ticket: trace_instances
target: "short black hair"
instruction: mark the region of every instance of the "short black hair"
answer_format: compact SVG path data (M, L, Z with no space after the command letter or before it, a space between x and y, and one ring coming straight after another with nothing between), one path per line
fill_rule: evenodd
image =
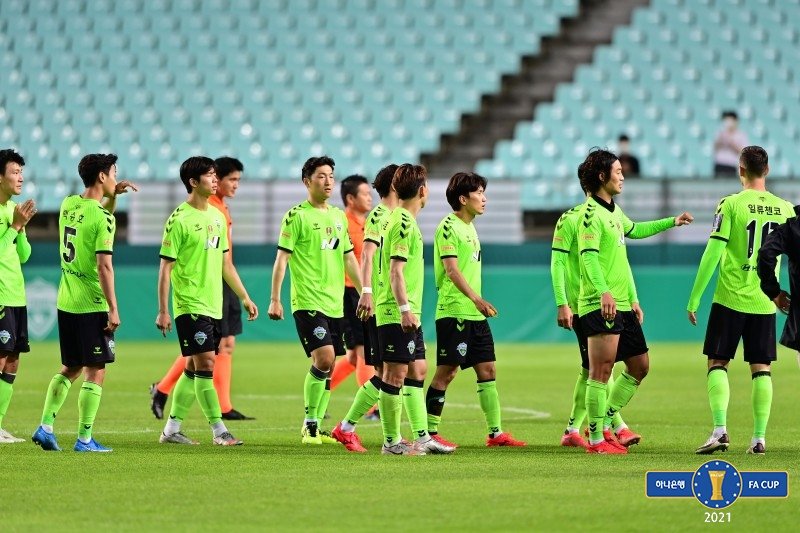
M629 136L627 134L623 133L621 134L620 134L618 138L618 142L629 142L630 140Z
M602 149L598 147L593 147L590 151L585 159L578 167L578 175L581 187L586 193L596 193L601 187L603 183L600 178L601 173L605 175L606 181L610 176L611 170L613 163L619 159L615 154L606 149Z
M191 194L192 190L190 183L191 179L199 180L200 176L204 175L212 170L216 170L215 162L211 158L203 156L193 156L184 161L180 168L180 178L186 188L187 192Z
M309 178L315 171L319 167L327 165L332 169L335 167L335 163L333 159L326 155L318 157L311 157L305 162L302 168L302 179Z
M749 178L759 178L766 175L768 168L768 155L765 149L759 146L746 146L741 152L739 160L740 166L745 169L745 175Z
M728 118L732 118L738 121L738 115L736 111L732 110L724 110L721 115L722 120L723 119Z
M385 198L390 194L393 177L398 167L398 164L389 164L379 170L372 184L373 187L377 192L380 198Z
M400 200L408 200L416 197L420 188L425 185L427 178L427 172L424 166L406 163L406 164L399 165L393 177L392 186L397 193Z
M347 206L347 196L352 195L354 196L358 194L358 189L361 184L368 184L368 179L364 176L355 174L347 177L341 182L340 189L342 200L345 207Z
M81 159L78 166L78 172L86 188L94 186L97 182L100 173L109 173L112 166L116 164L118 157L116 154L88 154Z
M458 211L463 207L460 201L460 196L469 196L470 193L476 191L480 188L486 189L487 185L487 179L474 172L460 172L455 174L451 177L446 190L446 198L448 203L454 211Z
M23 157L18 153L12 149L5 149L0 151L0 175L5 175L6 167L8 163L16 163L21 166L25 166L25 161Z
M218 179L221 180L236 171L243 172L244 167L241 161L235 158L224 156L218 158L214 161Z

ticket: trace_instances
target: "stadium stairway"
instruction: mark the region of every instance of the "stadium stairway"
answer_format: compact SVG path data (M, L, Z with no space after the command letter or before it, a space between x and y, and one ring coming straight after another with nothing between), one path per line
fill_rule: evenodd
M500 91L483 97L480 109L476 112L462 115L460 129L456 134L443 134L438 152L422 154L421 159L431 177L447 179L455 172L466 167L473 168L478 160L492 157L496 143L502 139L513 139L515 126L521 121L530 120L538 103L553 101L557 84L572 81L578 65L590 63L597 45L611 43L615 28L630 23L635 8L649 5L649 0L581 0L577 17L562 19L561 30L557 35L543 38L539 54L523 56L519 73L503 76Z

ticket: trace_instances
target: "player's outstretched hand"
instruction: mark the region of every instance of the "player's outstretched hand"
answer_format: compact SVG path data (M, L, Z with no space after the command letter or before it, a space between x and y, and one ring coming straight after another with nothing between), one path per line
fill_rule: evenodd
M611 292L606 292L601 295L601 312L603 319L609 321L614 320L617 313L616 304Z
M243 305L248 313L248 321L254 321L258 316L258 309L256 305L253 301L248 298L242 302Z
M417 330L419 326L419 320L414 313L410 311L405 312L401 313L401 328L405 333L409 333L413 332Z
M486 317L495 317L498 313L495 307L490 303L482 298L478 298L474 303L476 307L481 314Z
M641 326L642 323L643 325L644 319L644 313L638 302L633 302L631 305L631 309L635 314Z
M697 324L697 320L696 313L692 311L688 311L688 319L691 324L691 325L696 326Z
M163 336L166 337L167 333L171 331L172 327L172 323L171 318L168 312L159 312L156 319L156 324L157 328L161 331Z
M139 190L137 186L131 182L127 180L122 180L116 184L114 194L118 195L126 193L129 189L135 192Z
M103 329L108 333L113 333L117 330L121 323L118 311L116 310L109 310L108 317L107 326Z
M687 212L685 212L679 215L674 218L674 226L680 226L687 225L692 223L694 219L692 215Z
M787 314L789 313L791 298L789 294L782 290L773 300L776 306L782 313Z
M37 211L34 200L30 199L22 203L17 205L16 206L13 213L12 226L24 228Z
M368 293L362 293L359 299L356 312L359 319L365 322L369 320L374 313L372 294Z
M268 310L268 315L270 319L275 320L282 320L284 317L284 313L283 309L282 304L279 300L271 300Z
M565 304L558 307L557 318L557 323L559 327L566 329L571 330L573 325L574 315L569 305Z

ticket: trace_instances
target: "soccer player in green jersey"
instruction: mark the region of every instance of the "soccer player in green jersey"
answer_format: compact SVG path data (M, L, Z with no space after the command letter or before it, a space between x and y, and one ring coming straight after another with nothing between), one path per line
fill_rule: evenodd
M447 388L460 369L473 368L476 374L478 399L487 424L486 446L526 446L525 442L515 439L501 428L501 413L496 381L495 355L494 342L487 318L497 316L496 308L482 297L481 284L482 251L473 220L485 212L487 179L477 174L458 172L451 177L446 190L446 198L453 211L440 222L435 233L434 250L434 271L438 297L435 317L437 338L437 368L426 394L427 424L430 436L444 446L455 448L455 444L445 439L438 433Z
M392 186L397 193L399 204L388 216L380 235L381 242L377 278L378 284L375 301L375 311L380 352L384 368L379 402L384 441L381 453L389 455L416 455L429 453L453 453L454 447L443 445L428 434L423 385L427 370L424 339L420 319L421 315L424 275L423 240L415 217L425 205L428 195L426 169L419 165L404 164L399 166L393 178ZM401 404L405 409L416 441L410 445L403 440L400 433Z
M380 229L389 213L398 205L397 192L392 187L392 179L399 165L390 164L380 170L372 184L380 198L380 203L367 216L364 228L364 239L362 248L361 267L362 292L355 313L365 322L364 351L365 363L373 367L375 374L358 389L352 404L344 419L331 431L331 436L343 444L348 451L359 452L366 452L355 430L358 422L378 401L382 383L381 377L383 368L380 355L373 301L373 287L377 287L377 275L378 269L374 267L374 259L380 246Z
M595 149L590 152L578 171L582 189L590 195L581 208L577 236L581 259L580 268L581 281L578 308L582 328L588 339L589 372L586 391L586 405L590 431L588 453L615 454L627 454L627 449L616 441L611 432L611 421L614 415L630 401L649 369L648 349L641 326L641 317L632 308L631 270L628 262L625 244L626 237L637 239L646 238L673 227L691 223L693 219L689 213L653 221L633 223L613 201L613 197L622 192L624 178L618 158L607 150ZM615 382L609 394L607 385L615 360L625 361L626 370Z
M232 435L223 422L219 398L213 383L214 364L221 340L220 325L223 303L223 280L241 300L250 321L258 317L258 307L253 303L239 277L229 252L227 224L223 213L209 204L209 199L216 191L218 184L215 161L209 158L196 156L185 160L180 167L180 178L190 197L173 211L166 223L160 253L160 264L158 280L158 312L155 324L165 337L172 328L169 306L170 284L172 288L172 306L181 353L186 359L186 369L175 386L170 414L158 442L162 443L198 444L181 433L181 425L196 397L212 431L212 444L224 446L242 445L242 441Z
M347 228L347 220L342 210L327 203L334 189L334 161L329 156L309 158L302 167L302 181L308 192L307 200L289 210L283 218L272 276L271 297L268 313L271 319L280 320L285 317L280 295L287 264L291 273L291 307L298 334L306 354L313 362L305 379L303 394L305 411L301 442L310 445L338 442L319 427L330 398L330 375L336 356L346 354L342 336L344 284L345 270L359 293L361 289L358 263L354 255Z
M121 323L116 299L112 258L115 229L115 217L100 203L103 198L114 199L124 182L117 183L116 154L90 154L81 159L78 170L86 189L82 194L69 196L62 202L59 215L60 253L62 273L57 297L58 321L62 368L52 379L48 388L41 423L33 435L32 440L46 450L60 451L53 429L55 419L73 383L82 372L84 377L78 400L79 421L78 438L73 450L81 452L111 452L92 437L93 424L100 404L106 365L115 361L114 333Z
M707 358L707 388L714 428L708 440L695 451L699 454L709 454L719 450L726 451L729 445L726 420L730 392L727 371L742 338L744 346L744 360L749 364L752 377L752 403L754 430L748 453L763 454L765 450L765 434L772 402L771 363L776 360L775 303L761 291L757 268L758 251L768 234L794 214L792 204L766 191L766 177L769 172L768 155L762 147L748 146L741 151L739 162L739 173L743 191L722 198L717 207L709 240L703 254L687 307L689 321L693 325L697 324L696 314L702 294L719 263L719 274L708 321L703 351Z
M11 198L22 193L24 158L12 149L0 150L0 443L16 443L25 441L2 429L3 420L7 412L13 393L13 385L17 375L19 364L19 354L30 352L28 339L25 285L21 267L30 257L31 249L24 228L36 212L34 200L29 200L17 205Z

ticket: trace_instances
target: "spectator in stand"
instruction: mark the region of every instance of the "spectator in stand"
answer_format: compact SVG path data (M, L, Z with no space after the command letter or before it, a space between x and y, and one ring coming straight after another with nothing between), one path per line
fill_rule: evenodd
M738 116L736 112L731 110L727 110L722 112L722 127L718 133L714 143L714 176L718 178L739 177L739 157L743 148L748 145L748 139L746 134L738 128Z

